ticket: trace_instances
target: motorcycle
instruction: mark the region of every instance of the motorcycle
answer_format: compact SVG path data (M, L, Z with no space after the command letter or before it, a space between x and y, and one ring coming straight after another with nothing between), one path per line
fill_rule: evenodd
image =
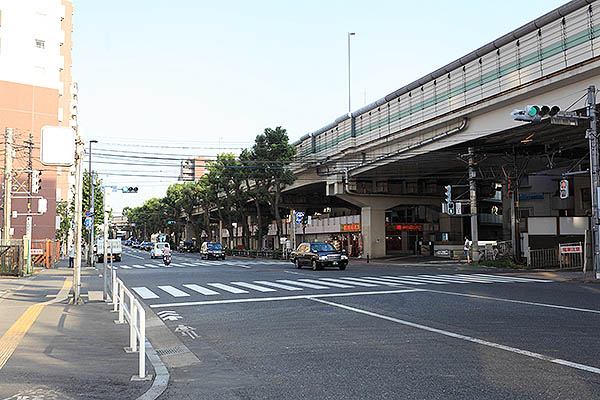
M163 257L163 261L165 266L168 266L171 262L171 255L169 254L164 254Z

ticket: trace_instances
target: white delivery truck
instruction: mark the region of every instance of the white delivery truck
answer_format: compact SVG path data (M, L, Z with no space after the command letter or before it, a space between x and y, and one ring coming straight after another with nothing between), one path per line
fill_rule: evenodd
M119 239L108 239L107 256L110 260L111 254L111 246L112 248L112 253L113 261L121 261L121 255L122 251L121 240ZM99 263L103 262L104 254L104 240L98 240L96 244L97 250L97 259Z

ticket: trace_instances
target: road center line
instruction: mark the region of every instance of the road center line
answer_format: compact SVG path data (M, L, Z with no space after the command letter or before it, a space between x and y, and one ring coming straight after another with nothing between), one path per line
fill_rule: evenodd
M593 373L600 375L600 368L594 367L548 356L541 354L504 345L456 333L435 328L411 322L364 310L316 298L313 296L310 300L362 314L378 318L403 325L419 329L453 338L507 351L537 359Z
M539 306L543 307L561 309L575 311L585 312L589 313L600 314L600 310L582 308L565 306L550 304L517 300L492 297L470 294L461 293L444 291L429 289L423 289L423 291L442 294L459 296L475 298L488 300L492 300L504 302L521 304Z
M256 298L236 299L222 300L206 301L186 302L176 303L156 304L150 305L150 308L162 308L187 306L208 305L228 304L239 303L261 302L289 300L308 299L316 298L337 297L368 295L391 294L418 292L423 291L420 289L402 289L400 290L377 291L365 292L340 293L305 295L290 296L268 297Z

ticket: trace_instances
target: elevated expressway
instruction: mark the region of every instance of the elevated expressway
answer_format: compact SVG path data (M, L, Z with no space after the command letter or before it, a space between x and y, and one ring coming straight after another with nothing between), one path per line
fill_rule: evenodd
M299 159L295 172L298 180L285 191L289 199L297 199L295 206L308 208L326 204L350 204L360 209L364 251L372 257L385 256L385 210L402 204L423 205L441 210L445 184L466 184L467 168L464 157L470 147L474 149L479 182L501 182L505 191L508 182L524 174L537 171L587 169L586 127L552 125L546 120L534 124L513 121L510 112L529 104L557 104L562 110L583 111L585 104L585 93L590 84L600 88L600 3L587 0L575 0L549 13L349 115L344 115L333 122L295 142ZM441 214L440 224L448 223Z

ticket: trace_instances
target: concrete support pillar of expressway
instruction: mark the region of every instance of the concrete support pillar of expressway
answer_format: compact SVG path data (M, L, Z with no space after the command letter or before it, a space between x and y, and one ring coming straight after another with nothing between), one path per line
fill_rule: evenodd
M361 231L363 239L363 251L364 255L373 258L385 257L386 253L385 230L385 209L373 207L361 207Z

